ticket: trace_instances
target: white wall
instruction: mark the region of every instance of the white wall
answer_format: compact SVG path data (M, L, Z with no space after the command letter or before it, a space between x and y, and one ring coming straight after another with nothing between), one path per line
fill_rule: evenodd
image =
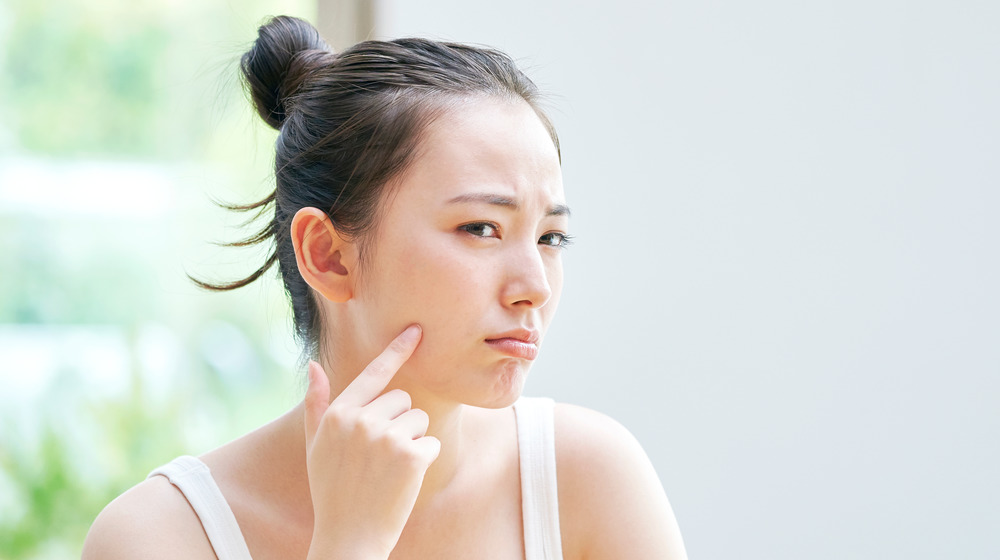
M567 282L560 311L527 390L604 411L630 427L647 449L673 501L692 559L1000 558L1000 449L1000 247L1000 4L991 1L685 2L483 2L382 0L377 8L380 37L416 35L497 45L521 60L538 83L554 95L554 117L562 137L565 179L578 243L566 254Z

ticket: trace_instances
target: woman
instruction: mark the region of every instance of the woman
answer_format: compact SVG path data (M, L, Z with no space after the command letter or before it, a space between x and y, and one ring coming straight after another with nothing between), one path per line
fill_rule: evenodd
M657 476L636 440L618 424L594 412L541 399L519 399L523 383L556 308L562 285L561 251L570 239L557 136L538 104L536 88L505 55L491 50L415 39L364 43L333 55L309 23L279 16L260 28L258 40L243 58L242 71L261 117L280 132L276 145L276 192L243 210L274 208L274 220L246 243L274 242L273 255L249 278L214 289L230 289L249 284L276 262L292 302L297 332L309 356L309 388L302 404L275 421L198 459L187 457L170 463L110 504L95 521L84 547L83 558L420 558L601 559L686 557L677 526Z

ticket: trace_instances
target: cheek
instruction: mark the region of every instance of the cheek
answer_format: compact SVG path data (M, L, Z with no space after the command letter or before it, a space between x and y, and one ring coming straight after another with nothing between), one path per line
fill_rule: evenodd
M398 269L399 277L405 285L395 303L399 309L407 309L406 321L419 323L423 329L423 339L416 352L409 362L413 372L420 372L421 383L425 385L449 384L455 381L455 371L468 366L468 356L473 355L485 332L484 318L490 316L491 292L488 264L470 257L468 253L447 246L431 248L425 245L417 252L399 256Z
M440 310L439 314L457 318L482 311L482 307L488 303L490 269L489 263L472 257L464 252L444 247L434 251L427 251L421 260L420 266L414 272L420 279L422 285L420 289L433 304L433 309L427 309L430 314Z
M406 310L409 320L424 323L426 328L459 327L469 328L468 317L473 314L479 314L488 299L489 287L489 266L447 243L432 239L423 243L414 243L399 247L391 257L391 270L381 291L388 296L385 301L398 311Z

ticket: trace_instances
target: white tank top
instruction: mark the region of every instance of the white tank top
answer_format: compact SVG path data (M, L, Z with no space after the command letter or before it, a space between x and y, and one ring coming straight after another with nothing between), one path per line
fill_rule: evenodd
M561 539L559 520L554 439L553 400L546 398L520 398L514 406L518 439L525 560L562 560ZM252 560L244 538L232 511L204 463L194 457L182 456L152 472L149 476L163 475L182 492L198 516L219 560Z

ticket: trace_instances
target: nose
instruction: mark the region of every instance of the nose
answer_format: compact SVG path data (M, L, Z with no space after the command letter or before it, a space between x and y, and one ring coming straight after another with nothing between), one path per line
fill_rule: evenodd
M552 290L545 265L537 244L531 244L527 247L520 247L515 251L511 251L505 258L506 280L503 292L504 304L510 306L522 306L532 308L540 308L548 302L552 295Z

